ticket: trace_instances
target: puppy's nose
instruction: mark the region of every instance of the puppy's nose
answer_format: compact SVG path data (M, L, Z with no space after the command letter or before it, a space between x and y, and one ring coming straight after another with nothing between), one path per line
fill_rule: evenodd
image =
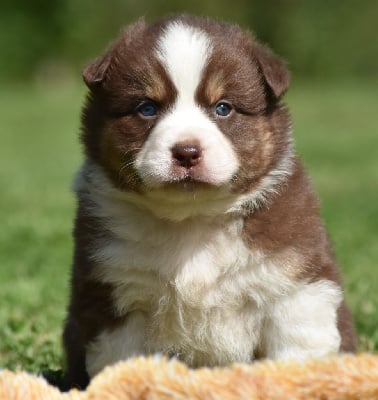
M186 168L190 168L196 165L200 162L202 154L202 149L198 144L192 143L177 143L171 148L172 156L175 161L178 165Z

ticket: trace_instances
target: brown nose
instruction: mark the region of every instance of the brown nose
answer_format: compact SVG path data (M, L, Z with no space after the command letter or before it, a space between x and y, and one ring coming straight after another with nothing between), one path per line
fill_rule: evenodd
M176 143L171 149L172 155L177 164L178 165L186 168L190 168L196 165L200 162L202 153L201 147L199 145L190 143Z

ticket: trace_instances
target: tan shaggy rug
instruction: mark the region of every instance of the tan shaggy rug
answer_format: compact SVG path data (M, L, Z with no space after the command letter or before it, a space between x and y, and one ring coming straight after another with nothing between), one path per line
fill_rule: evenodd
M22 372L0 371L0 400L7 400L130 400L182 400L186 399L227 400L237 399L260 400L304 400L310 399L329 400L363 400L378 399L378 356L369 354L336 356L320 360L310 360L302 363L265 361L249 365L235 364L228 368L210 369L205 368L192 370L178 361L155 357L133 359L107 368L93 379L86 391L82 392L75 390L62 394L55 388L46 383L45 379Z

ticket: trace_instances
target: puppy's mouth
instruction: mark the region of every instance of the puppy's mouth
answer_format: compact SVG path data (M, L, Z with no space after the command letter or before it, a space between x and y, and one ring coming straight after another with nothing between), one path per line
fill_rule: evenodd
M173 164L170 168L165 175L161 176L160 185L159 183L160 188L165 189L181 191L196 191L213 189L217 186L212 181L212 174L205 168L201 165L189 166L184 167Z
M214 185L200 177L194 176L196 175L186 174L185 176L179 177L173 177L170 181L163 183L163 188L172 189L180 191L190 191L207 190L214 189Z

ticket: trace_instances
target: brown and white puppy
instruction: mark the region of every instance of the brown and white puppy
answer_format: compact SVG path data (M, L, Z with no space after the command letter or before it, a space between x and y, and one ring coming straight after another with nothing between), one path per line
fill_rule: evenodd
M289 77L283 61L237 26L188 16L177 16L147 27L142 20L129 27L105 54L85 69L84 79L90 90L83 114L82 139L87 157L75 183L78 201L71 299L64 337L67 360L67 384L82 386L105 366L136 355L158 353L176 357L194 367L224 365L234 362L250 362L256 358L301 359L354 350L353 328L343 300L337 268L324 227L320 219L317 200L310 183L293 149L289 113L280 101L289 84Z

